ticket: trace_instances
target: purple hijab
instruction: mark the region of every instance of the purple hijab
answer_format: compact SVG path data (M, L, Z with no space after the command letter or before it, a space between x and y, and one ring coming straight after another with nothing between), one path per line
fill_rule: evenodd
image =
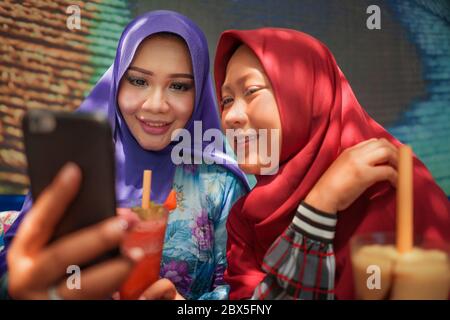
M220 129L220 122L209 70L209 58L207 42L205 36L198 26L186 17L176 12L162 10L149 12L138 17L129 23L121 35L113 65L104 74L78 109L77 112L101 112L107 115L112 128L115 145L116 169L116 191L117 207L127 207L135 204L142 195L142 176L144 168L154 171L151 198L158 203L162 203L171 189L176 168L171 159L171 153L173 146L178 142L173 142L164 149L156 152L146 150L141 147L129 130L117 106L117 92L121 78L129 66L140 43L148 36L162 32L174 33L184 39L190 52L194 75L195 89L195 102L193 114L185 127L194 137L194 121L201 121L203 132L210 128ZM0 254L0 276L7 270L6 259L6 252L22 219L32 206L32 200L29 193L26 198L20 214L5 236L5 249ZM245 187L249 190L247 178L231 158L219 150L215 150L203 155L204 158L222 161L224 167L234 173L243 183ZM193 157L204 151L207 143L200 146L192 146L191 151Z
M178 142L173 142L164 149L156 152L144 150L135 139L129 130L117 106L117 93L120 81L129 66L140 43L148 36L162 32L169 32L177 35L184 39L190 52L193 69L195 86L195 105L193 113L185 127L194 137L194 121L201 121L203 132L210 128L220 129L220 122L213 89L209 71L209 58L207 41L202 31L191 20L176 12L162 10L149 12L134 19L124 30L119 42L114 63L106 72L80 107L78 111L101 111L106 113L112 127L116 150L116 191L118 206L126 207L142 197L142 174L144 169L154 170L151 198L160 203L164 201L171 189L175 170L175 166L171 159L171 153L173 146ZM247 185L245 176L236 165L228 161L223 165L237 175ZM211 159L224 158L229 159L224 154L217 150L213 153L209 152L203 156ZM192 156L204 151L206 145L192 147Z

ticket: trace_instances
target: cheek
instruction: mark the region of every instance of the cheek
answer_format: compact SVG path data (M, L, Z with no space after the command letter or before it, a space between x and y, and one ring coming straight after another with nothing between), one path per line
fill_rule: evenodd
M143 103L142 99L139 94L138 94L132 90L124 88L119 90L118 97L118 104L120 109L123 114L134 114L139 108L142 104Z
M187 123L191 116L193 112L194 106L194 94L181 97L174 97L170 102L171 107L174 116L179 125L179 127L183 127Z
M252 107L250 108L251 112L249 116L251 117L252 124L257 127L263 129L263 128L270 129L281 129L280 123L280 119L278 110L276 102L271 95L261 95L252 100Z

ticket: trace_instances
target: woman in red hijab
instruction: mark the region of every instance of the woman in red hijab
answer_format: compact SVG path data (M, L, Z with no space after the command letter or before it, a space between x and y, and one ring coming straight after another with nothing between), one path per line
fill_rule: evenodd
M230 30L223 33L219 41L215 62L215 77L217 94L222 108L222 124L225 129L258 130L262 128L280 130L279 170L273 175L261 175L262 161L252 165L240 164L242 170L256 175L257 183L254 189L234 205L227 222L228 238L227 254L228 264L225 279L231 286L230 299L264 298L337 299L353 299L354 294L349 245L350 238L355 235L374 232L393 232L395 228L395 216L397 148L400 143L369 116L359 104L350 86L327 47L312 37L300 32L286 29L264 28L244 31ZM430 173L421 161L414 156L414 233L430 239L446 243L450 240L450 208L448 199L434 181ZM240 145L248 149L248 138Z

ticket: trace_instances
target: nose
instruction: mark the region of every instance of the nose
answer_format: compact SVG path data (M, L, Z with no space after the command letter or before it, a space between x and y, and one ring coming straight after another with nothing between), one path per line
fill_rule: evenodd
M248 117L246 111L246 106L245 102L239 99L236 99L231 106L227 107L229 109L224 111L224 124L226 128L235 129L242 128L246 125L248 121Z
M154 113L163 113L168 111L169 107L164 95L163 90L156 87L153 87L149 92L143 104L142 105L142 109L149 112Z

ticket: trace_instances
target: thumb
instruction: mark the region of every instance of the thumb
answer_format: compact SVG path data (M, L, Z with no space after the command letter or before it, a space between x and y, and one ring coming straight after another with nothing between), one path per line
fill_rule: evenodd
M146 289L139 299L142 300L174 300L177 294L177 291L174 284L170 280L166 279L160 279L153 284L148 288Z

